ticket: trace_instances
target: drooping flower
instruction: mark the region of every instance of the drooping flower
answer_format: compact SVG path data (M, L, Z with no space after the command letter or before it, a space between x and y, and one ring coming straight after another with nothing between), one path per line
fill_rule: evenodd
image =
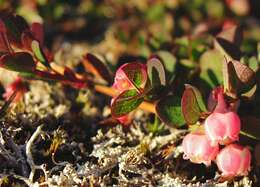
M204 165L209 166L210 165L212 160L214 160L219 151L219 145L211 145L211 143L207 136L205 134L199 133L191 133L187 135L186 135L183 140L182 145L184 153L183 158L185 159L189 159L191 162L200 164L201 163L206 164Z
M206 119L205 124L205 132L208 137L212 142L212 144L216 144L219 143L223 145L225 145L235 141L239 140L239 138L240 126L241 126L239 117L236 113L232 112L229 112L225 113L213 113Z
M248 148L237 144L230 144L221 150L217 156L216 161L218 167L221 172L223 177L227 177L242 176L247 175L250 168L251 158L251 154Z
M212 142L213 145L219 143L225 145L233 142L239 140L239 134L241 126L241 124L239 116L228 108L224 98L223 91L219 90L217 92L217 105L214 110L212 114L209 115L205 121L205 133Z

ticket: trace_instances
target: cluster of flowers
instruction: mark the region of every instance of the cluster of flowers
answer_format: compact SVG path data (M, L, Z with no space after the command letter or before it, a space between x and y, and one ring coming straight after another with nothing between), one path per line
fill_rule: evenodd
M231 177L247 175L249 170L250 170L251 154L248 148L235 143L234 142L238 141L241 123L238 115L228 107L224 99L223 88L218 88L214 90L217 103L216 107L212 113L208 116L204 123L204 132L192 132L185 136L182 143L184 154L184 159L189 159L191 162L200 164L202 163L209 166L214 159L219 169L222 173L222 177ZM220 145L226 146L220 150Z
M239 136L241 125L240 119L234 106L228 106L224 97L224 92L222 87L218 87L213 90L208 103L209 104L208 109L213 112L205 119L203 126L203 131L196 131L190 133L184 137L182 145L184 153L184 159L189 159L191 162L200 164L202 163L209 167L212 161L215 161L219 169L222 173L222 177L231 177L247 175L249 170L250 170L251 154L248 147L244 147L236 143L239 139ZM134 63L130 64L128 63L121 66L116 72L113 86L120 94L129 89L135 89L136 86L130 81L128 76L125 71L125 67L132 69L137 68L141 69L142 74L146 75L140 87L144 89L147 79L147 66L139 63ZM117 120L123 124L127 124L131 119L128 113L128 115L117 118ZM117 98L112 98L111 105L115 100Z

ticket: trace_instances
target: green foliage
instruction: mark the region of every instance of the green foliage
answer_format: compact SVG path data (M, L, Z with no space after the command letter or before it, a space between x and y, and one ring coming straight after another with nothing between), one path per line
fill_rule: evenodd
M133 90L127 90L123 92L118 96L116 97L112 103L111 108L111 112L113 116L117 118L126 115L130 112L137 108L142 102L143 100L143 96L138 93L136 89L131 89Z
M194 124L198 121L200 117L202 112L206 112L207 110L204 103L203 99L198 89L190 85L186 85L185 88L185 90L182 96L181 105L182 113L186 122L189 124Z
M222 71L222 63L224 59L223 55L219 52L216 50L209 50L204 53L203 54L200 59L200 70L201 68L200 78L204 81L212 88L217 87L215 86L219 85L223 82Z
M170 95L168 96L163 98L158 102L156 106L156 110L157 114L162 121L170 126L175 127L181 127L186 124L182 113L181 106L181 98L177 96Z

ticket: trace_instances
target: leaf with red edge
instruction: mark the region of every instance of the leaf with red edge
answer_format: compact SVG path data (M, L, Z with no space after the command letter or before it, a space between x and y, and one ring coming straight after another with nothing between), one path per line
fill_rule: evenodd
M39 42L37 40L33 40L31 43L31 48L35 56L39 62L45 66L45 67L50 68L50 66L46 57L41 47Z
M147 68L145 64L137 63L139 62L136 62L132 63L127 63L121 66L119 69L121 69L124 73L128 79L133 85L133 86L139 90L144 88L146 84L148 76L147 73Z
M39 41L40 45L43 45L44 38L44 34L43 25L40 23L34 22L33 24L32 22L31 28L31 30L30 28L32 34L37 41Z
M182 111L185 121L189 124L195 124L199 119L202 113L207 111L207 110L202 97L198 89L192 86L187 84L186 86L185 84L185 90L182 96L181 105Z
M27 23L23 17L13 14L9 12L4 11L0 13L0 18L4 23L7 30L7 35L10 42L18 46L21 46L21 36L24 31L29 30L29 27Z
M239 79L243 85L249 85L247 86L252 87L256 82L256 77L255 73L252 69L238 61L233 60L232 62L234 66L236 73Z
M110 72L106 65L100 60L95 56L92 54L88 53L84 56L83 60L83 64L86 71L91 73L97 77L102 79L111 84L113 80Z
M223 63L223 69L222 67L223 75L223 79L224 91L226 94L227 95L231 97L236 98L237 94L237 89L239 84L239 80L238 78L233 64L232 61L229 61L229 62L225 60Z
M137 90L133 89L131 90L127 90L121 93L120 95L113 99L111 106L111 113L113 117L118 118L126 115L130 112L137 108L143 101L144 100L143 95L138 93Z
M161 63L159 59L155 58L152 58L148 60L147 64L147 68L148 76L150 80L152 87L154 87L162 85L166 86L166 78L163 64Z
M249 96L254 94L253 88L255 87L256 83L256 75L254 71L252 69L238 61L233 60L228 62L224 62L223 67L224 87L226 92L236 96L237 95L243 94L251 91L252 93L249 94Z
M156 113L163 122L168 125L176 127L180 127L186 124L182 113L181 106L181 98L177 96L169 95L170 96L163 97L156 105Z
M0 61L0 67L13 71L26 73L26 72L30 73L35 71L36 67L36 63L34 61L32 57L29 53L25 52L19 52L12 54L8 54L1 56Z
M7 38L7 33L6 35L7 30L3 21L0 18L0 53L6 53L10 52L11 49L10 44Z

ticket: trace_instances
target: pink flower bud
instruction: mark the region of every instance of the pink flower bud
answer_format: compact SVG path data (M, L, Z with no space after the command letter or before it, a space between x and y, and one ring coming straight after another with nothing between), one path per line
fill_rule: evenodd
M239 116L236 113L232 112L223 113L219 113L213 112L205 121L205 133L211 141L213 145L219 143L223 145L225 145L238 140L239 138L240 127L241 125Z
M223 177L227 177L242 176L247 175L250 168L251 158L251 154L248 148L237 144L231 144L222 149L217 156L216 161L218 167L221 172Z
M191 162L201 164L199 163L203 163L207 166L209 166L210 165L212 160L214 160L219 151L219 147L218 145L214 145L214 146L209 143L211 143L207 136L203 134L197 133L191 133L187 135L186 135L183 140L182 145L184 153L183 158L186 159L190 159Z
M139 63L127 63L123 65L117 70L115 75L113 87L120 93L124 92L123 91L135 88L134 86L127 76L125 72L125 69L131 70L132 69L140 68L142 78L141 82L142 82L140 87L142 88L145 86L147 79L147 70L146 65Z

